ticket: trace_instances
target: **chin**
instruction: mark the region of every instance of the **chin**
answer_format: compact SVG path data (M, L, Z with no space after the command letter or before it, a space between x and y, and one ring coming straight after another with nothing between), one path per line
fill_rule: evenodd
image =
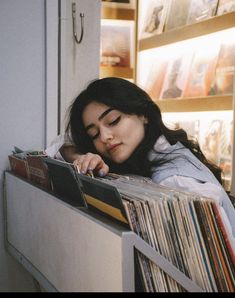
M113 162L117 164L121 164L125 162L127 160L125 159L126 160L118 159L112 159Z
M112 158L112 161L115 163L120 164L124 163L127 159L126 157L117 157L115 158L116 157Z

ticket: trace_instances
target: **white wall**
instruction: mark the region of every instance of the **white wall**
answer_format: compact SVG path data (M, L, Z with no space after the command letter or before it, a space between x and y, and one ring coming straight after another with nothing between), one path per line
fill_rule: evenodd
M100 43L100 31L101 29L100 24L101 4L101 0L61 0L61 68L60 91L61 109L60 118L61 116L60 127L62 133L66 125L68 113L68 109L75 97L86 87L87 83L99 77L99 65ZM76 3L76 28L78 39L80 38L81 26L80 13L84 13L84 33L82 42L78 45L74 40L73 36L72 9L72 3Z
M10 256L5 252L4 245L3 212L3 196L2 192L3 176L3 172L8 166L8 157L14 145L26 149L39 149L44 147L45 143L45 39L45 0L0 0L0 138L1 142L0 149L0 265L0 292L19 291L35 291L33 280L29 274Z

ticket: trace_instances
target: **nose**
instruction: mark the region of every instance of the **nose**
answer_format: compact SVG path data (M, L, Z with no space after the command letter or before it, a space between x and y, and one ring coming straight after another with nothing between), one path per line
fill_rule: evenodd
M109 141L113 139L113 134L111 130L111 129L105 127L104 129L104 127L100 129L100 139L103 143L107 143Z

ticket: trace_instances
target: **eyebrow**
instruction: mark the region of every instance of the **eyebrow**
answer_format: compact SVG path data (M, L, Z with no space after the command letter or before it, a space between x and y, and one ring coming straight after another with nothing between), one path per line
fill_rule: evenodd
M109 108L103 112L98 118L99 122L101 120L109 113L113 110L115 109L113 108ZM85 127L86 130L88 130L95 125L92 123Z

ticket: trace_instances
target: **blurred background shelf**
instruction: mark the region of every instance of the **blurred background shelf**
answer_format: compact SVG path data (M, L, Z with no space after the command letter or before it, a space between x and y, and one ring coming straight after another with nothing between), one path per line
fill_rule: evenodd
M224 96L212 96L192 98L172 99L157 100L155 101L160 108L162 112L194 112L209 111L232 110L233 106L233 99L231 95L228 95Z

